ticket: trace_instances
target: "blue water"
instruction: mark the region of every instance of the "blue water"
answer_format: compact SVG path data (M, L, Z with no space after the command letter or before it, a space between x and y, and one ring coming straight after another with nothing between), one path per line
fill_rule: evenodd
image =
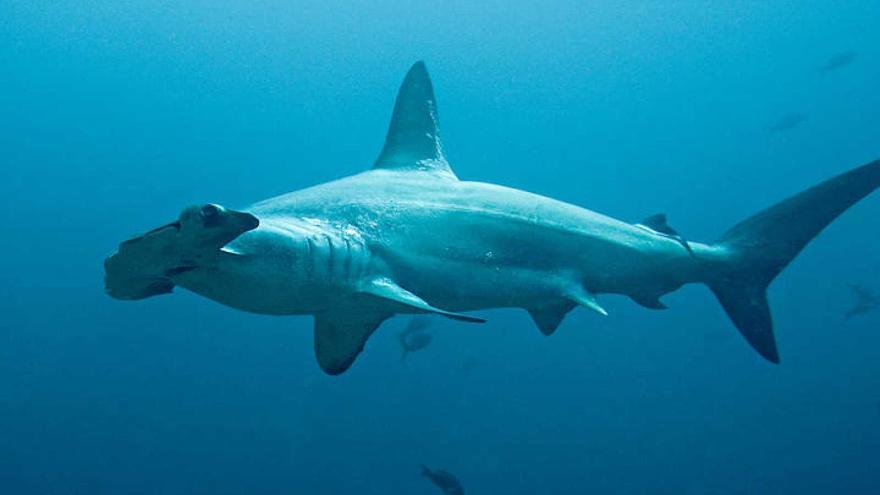
M880 157L880 5L876 2L699 2L558 2L540 9L525 2L354 2L328 7L323 2L3 0L0 7L0 223L3 227L0 286L0 494L439 494L419 475L421 463L455 472L470 494L778 494L880 493L880 311L845 321L842 316L854 301L846 285L857 282L880 292L880 193L868 198L827 229L770 287L783 364L767 364L743 342L706 288L691 285L663 299L672 309L653 313L619 297L603 296L610 317L575 310L555 335L544 338L522 310L486 311L482 328L443 320L432 323L433 344L401 361L396 334L407 322L402 317L386 323L348 374L326 377L313 360L310 317L265 317L238 312L182 291L134 303L112 300L103 293L102 261L123 239L171 220L188 204L214 202L234 207L366 169L381 148L397 86L411 62L424 58L435 82L447 155L460 177L527 189L631 221L664 211L676 229L691 239L711 240L742 218L822 179ZM831 57L849 49L858 54L851 64L821 76L817 69ZM768 132L785 114L808 114L807 120L784 132Z

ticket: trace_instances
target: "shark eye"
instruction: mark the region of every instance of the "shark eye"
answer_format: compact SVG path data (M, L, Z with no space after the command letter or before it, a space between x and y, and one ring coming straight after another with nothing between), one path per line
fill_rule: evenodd
M202 217L208 220L215 218L219 213L219 209L217 206L210 204L201 207L201 213Z

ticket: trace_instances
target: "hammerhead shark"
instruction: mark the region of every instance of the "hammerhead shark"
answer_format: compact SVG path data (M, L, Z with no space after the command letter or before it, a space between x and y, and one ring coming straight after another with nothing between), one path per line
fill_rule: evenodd
M501 307L526 309L543 334L552 334L571 310L579 306L606 316L597 294L621 294L650 309L665 309L660 297L690 283L707 284L745 339L769 362L780 362L767 297L767 286L825 226L880 185L880 160L858 167L817 185L744 220L710 244L686 240L667 224L666 215L656 214L636 223L621 221L567 203L500 185L459 180L445 157L439 131L436 98L425 65L419 61L411 67L399 90L384 147L372 167L361 173L266 200L239 211L212 204L187 207L178 220L124 242L105 262L105 290L114 298L131 300L169 293L176 285L228 306L250 312L275 315L314 315L314 347L320 368L333 375L347 371L381 322L397 314L433 314L467 322L484 322L470 311Z

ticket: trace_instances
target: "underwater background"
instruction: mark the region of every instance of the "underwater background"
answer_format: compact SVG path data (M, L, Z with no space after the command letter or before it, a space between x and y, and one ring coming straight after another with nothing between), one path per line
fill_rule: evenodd
M432 344L402 360L398 336L408 319L391 319L373 336L352 370L338 377L324 376L314 361L310 318L245 314L183 291L130 304L104 295L102 262L123 239L173 220L184 206L211 201L235 207L367 169L382 146L398 83L414 60L425 60L435 84L446 154L460 177L530 190L633 222L662 211L685 237L709 242L739 220L808 186L880 156L880 3L874 1L674 2L477 2L85 1L3 0L0 6L0 223L3 227L0 291L0 494L440 494L420 475L421 463L454 472L469 494L637 494L880 493L880 310L844 319L855 300L850 283L880 291L880 194L865 199L822 233L769 289L783 364L767 364L743 341L705 286L688 286L664 298L669 311L646 311L624 297L603 296L607 319L579 308L551 338L543 337L523 310L485 311L483 327L432 319Z

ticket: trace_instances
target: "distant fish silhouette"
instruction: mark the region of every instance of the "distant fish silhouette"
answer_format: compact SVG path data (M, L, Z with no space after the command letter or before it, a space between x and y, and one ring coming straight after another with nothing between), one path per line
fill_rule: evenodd
M467 373L474 369L478 364L478 362L476 358L472 356L468 356L460 365L460 370L465 373Z
M851 64L856 58L857 53L854 51L848 50L850 51L844 51L833 55L822 65L818 68L818 72L822 75L841 69Z
M854 316L866 313L872 310L880 308L880 300L871 291L864 287L854 284L849 286L856 296L857 300L855 305L846 313L845 318L848 319Z
M808 119L808 115L800 113L787 113L780 118L769 130L771 134L786 132L793 129L801 124Z
M421 332L425 330L430 326L431 322L431 318L424 315L418 316L413 316L408 323L404 333L414 333Z
M422 476L423 476L436 486L441 489L444 494L449 495L464 495L464 491L460 482L455 476L448 472L443 470L432 470L423 465L422 468Z
M430 333L427 333L426 329L430 323L429 317L423 316L412 317L404 331L397 335L403 351L401 359L405 359L410 353L421 350L430 345L433 339Z

